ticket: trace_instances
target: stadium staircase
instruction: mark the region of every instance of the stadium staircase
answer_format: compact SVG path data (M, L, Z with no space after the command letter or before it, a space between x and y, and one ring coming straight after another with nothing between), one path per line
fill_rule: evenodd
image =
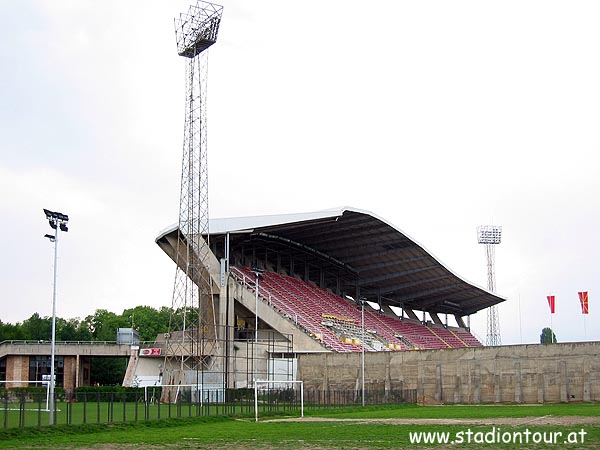
M259 284L259 297L272 308L329 349L338 352L361 352L362 329L360 307L324 289L295 278L265 270ZM460 348L482 346L480 342L466 330L454 331L441 327L430 327L409 319L395 319L365 307L364 313L365 327L364 339L366 351ZM231 267L231 272L239 283L253 290L255 276L249 267Z

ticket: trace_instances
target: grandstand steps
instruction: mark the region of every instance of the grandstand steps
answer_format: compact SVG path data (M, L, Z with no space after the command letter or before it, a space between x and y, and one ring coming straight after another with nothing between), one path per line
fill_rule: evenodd
M429 332L431 333L439 339L444 344L449 348L453 348L452 346L430 327L426 327Z
M312 339L321 346L336 352L352 352L361 351L362 334L361 307L313 284L291 277L272 272L265 272L260 283L259 294L263 305L298 330L306 337ZM426 326L417 320L394 318L380 312L365 308L364 313L364 325L365 331L364 341L365 351L461 348L481 345L468 331L455 332L438 325ZM254 311L254 275L249 267L232 267L232 274L247 288L252 300L250 305L245 305L249 310ZM263 318L260 305L258 314Z
M449 332L460 342L466 347L471 347L463 340L452 330L448 329Z
M262 297L258 305L258 313L260 320L266 323L270 327L285 335L293 335L294 347L300 351L323 351L324 349L321 343L308 334L318 330L308 330L299 328L291 317L284 317L281 312L274 307L275 299L272 298L272 304L268 305L268 295L266 299ZM237 284L233 293L234 297L247 309L253 314L255 314L255 293L247 287L241 284ZM299 320L297 325L301 325L301 320Z

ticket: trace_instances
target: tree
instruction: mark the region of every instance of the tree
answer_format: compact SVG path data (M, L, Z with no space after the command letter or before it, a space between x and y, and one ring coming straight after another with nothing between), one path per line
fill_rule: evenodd
M93 358L91 362L90 381L92 385L97 383L101 385L119 385L123 380L127 369L128 359L123 357L105 357L101 358Z
M137 306L134 308L124 310L121 316L122 320L127 321L131 327L138 331L140 336L140 341L154 341L158 334L162 334L168 331L170 313L170 309L162 307L160 311L148 306Z
M23 329L20 323L15 324L7 323L3 323L0 320L0 342L11 340L22 340L26 339L24 334Z
M540 336L540 340L541 344L544 344L557 343L556 335L555 334L551 328L547 327L546 327L542 329L542 332Z
M51 317L42 317L36 312L22 323L21 328L23 329L24 339L31 340L43 340L50 341L52 337L52 321Z
M65 320L61 318L56 318L56 339L59 341L92 341L92 335L88 328L86 323L81 321L77 318Z
M97 309L93 315L87 316L84 320L88 329L92 336L92 340L99 341L116 341L117 329L123 327L128 327L128 321L117 315L104 309Z

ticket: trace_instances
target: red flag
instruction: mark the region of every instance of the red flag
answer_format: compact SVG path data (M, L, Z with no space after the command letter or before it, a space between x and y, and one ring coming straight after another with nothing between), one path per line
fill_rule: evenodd
M547 296L547 298L550 309L551 314L554 314L555 312L555 296Z
M588 292L578 292L579 297L582 311L582 314L589 314L588 299Z

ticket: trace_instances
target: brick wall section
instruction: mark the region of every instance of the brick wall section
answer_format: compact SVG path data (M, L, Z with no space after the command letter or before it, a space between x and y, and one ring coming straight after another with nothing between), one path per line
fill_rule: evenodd
M388 390L405 389L417 389L418 401L424 403L461 403L468 404L491 403L530 403L584 401L600 401L600 342L544 345L529 345L417 351L365 353L365 379L366 389ZM305 381L305 389L360 389L361 368L360 353L299 354L298 367L298 379Z
M72 392L76 387L77 365L77 358L74 356L64 356L64 373L63 386L65 391Z
M6 371L6 380L12 380L27 381L29 378L29 356L8 356L6 363L7 364ZM7 388L20 387L27 387L27 384L23 383L7 383Z

